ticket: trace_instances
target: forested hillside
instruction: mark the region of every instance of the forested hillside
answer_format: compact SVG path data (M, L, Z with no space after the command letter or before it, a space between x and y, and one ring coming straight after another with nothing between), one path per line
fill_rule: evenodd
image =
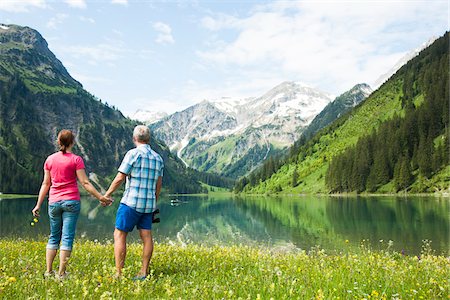
M309 139L302 138L292 147L289 156L269 162L259 170L240 180L237 184L235 190L250 193L283 192L306 193L353 192L394 192L405 189L411 192L431 192L448 189L450 181L448 155L449 151L448 126L448 79L449 43L448 32L404 66L384 84L363 102Z
M358 143L333 159L327 172L326 183L332 192L368 191L373 192L381 188L385 190L410 190L414 192L433 191L433 187L439 191L439 186L433 186L427 181L448 165L450 152L448 139L449 111L449 51L448 34L431 47L423 51L419 57L408 64L399 71L403 76L402 97L402 110L391 119L381 125L377 130L373 130L371 134L360 139ZM389 183L394 186L382 187Z

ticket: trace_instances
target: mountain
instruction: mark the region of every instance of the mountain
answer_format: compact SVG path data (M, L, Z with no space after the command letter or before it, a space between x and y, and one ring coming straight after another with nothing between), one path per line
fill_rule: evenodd
M383 74L374 82L373 86L376 90L393 75L403 66L409 61L413 58L417 56L420 52L431 45L437 38L438 37L432 37L426 42L425 42L415 49L414 49L406 54L397 61L394 66L385 73Z
M279 160L270 160L259 169L236 183L236 191L250 193L266 193L275 192L298 193L361 192L393 193L399 191L405 191L417 193L443 191L448 193L450 184L449 131L449 65L449 32L444 35L403 66L387 81L364 101L323 129L319 131L309 140L304 139L296 148L292 148L289 157Z
M65 128L73 130L78 138L74 152L83 156L86 163L87 172L92 173L90 178L99 178L99 183L107 185L127 150L133 147L131 140L132 130L137 123L124 117L121 112L106 105L83 89L82 85L71 77L63 65L48 48L46 40L36 31L27 27L0 24L0 180L0 191L4 193L37 193L41 183L43 163L46 157L56 150L54 141L59 130ZM152 139L151 146L162 155L165 165L164 187L175 192L202 192L200 184L195 180L191 170L187 169L169 150L162 142Z
M313 136L316 132L325 127L331 123L343 114L349 110L357 105L369 96L373 92L369 85L362 83L364 84L358 84L348 91L339 96L331 102L315 117L311 123L303 133L302 135L307 139Z
M297 82L283 82L260 97L241 99L225 98L209 101L204 101L179 112L173 114L155 123L150 126L155 135L167 144L186 164L195 169L216 173L226 176L236 178L247 173L255 168L269 156L284 148L289 146L297 140L305 128L322 109L333 99L331 95Z
M168 116L168 114L164 112L154 111L145 110L141 109L138 109L133 115L129 116L132 120L137 120L147 125L153 124L154 123Z

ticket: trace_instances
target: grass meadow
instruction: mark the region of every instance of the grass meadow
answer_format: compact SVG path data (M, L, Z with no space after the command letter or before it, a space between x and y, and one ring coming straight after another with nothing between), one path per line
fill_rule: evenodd
M270 249L244 246L208 247L197 245L184 246L164 244L156 244L149 277L145 281L135 282L130 280L139 269L141 245L137 243L129 245L124 277L120 280L114 279L113 245L109 242L77 241L68 268L71 277L63 281L43 278L45 262L45 241L34 241L3 239L0 243L0 298L5 299L216 299L440 299L449 298L450 257L433 255L426 247L420 256L407 256L389 250L373 251L362 244L359 250L351 250L334 253L328 253L321 249L280 251L275 252Z

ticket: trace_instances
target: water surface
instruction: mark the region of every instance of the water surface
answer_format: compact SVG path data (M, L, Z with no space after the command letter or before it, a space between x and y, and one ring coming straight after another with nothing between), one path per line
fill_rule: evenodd
M153 232L156 240L162 242L232 245L238 244L275 247L308 249L317 246L333 252L360 247L361 241L375 249L387 249L389 240L393 241L392 248L410 254L419 254L424 240L430 240L432 249L439 254L448 254L449 248L450 202L449 198L425 197L320 197L316 196L282 197L189 196L163 197L159 204L161 223L155 224ZM0 237L11 237L27 239L36 239L48 235L49 228L46 204L42 209L40 222L34 226L29 226L32 219L31 210L35 204L36 198L0 199ZM77 227L77 236L87 239L103 241L112 239L117 203L107 208L99 207L93 199L85 196L82 200L82 210ZM139 239L135 230L130 236L130 240ZM170 201L175 198L183 202L175 205Z

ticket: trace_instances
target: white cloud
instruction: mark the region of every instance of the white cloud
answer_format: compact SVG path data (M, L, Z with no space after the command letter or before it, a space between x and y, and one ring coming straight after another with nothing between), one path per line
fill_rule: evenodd
M146 60L150 60L154 59L155 53L154 51L147 49L142 49L138 51L135 51L139 58Z
M77 45L57 47L54 51L59 52L65 55L68 55L75 59L82 59L92 65L98 65L99 63L103 63L109 66L115 66L114 62L121 58L125 51L122 46L109 43L103 43L93 46Z
M270 89L284 81L283 78L274 76L268 76L262 72L250 72L247 74L241 74L224 79L220 86L212 87L206 83L193 80L189 80L177 90L177 92L174 91L174 98L179 100L181 104L186 105L186 103L193 102L188 105L208 99L217 99L223 97L241 98L261 96ZM241 75L250 79L246 81L241 81Z
M82 84L85 85L85 84L89 85L97 83L105 84L109 84L109 85L113 84L113 80L109 79L109 78L86 75L79 73L75 72L71 72L72 77L74 78Z
M79 8L83 9L87 7L86 2L85 0L65 0L65 4L66 3L70 6L75 8Z
M88 23L94 24L96 23L95 19L88 17L81 16L79 17L80 21Z
M135 114L138 109L151 111L156 112L161 112L172 113L181 110L179 103L173 101L173 100L161 98L155 99L151 99L147 97L139 97L137 98L131 99L127 101L127 106L123 109L121 109L122 113L127 116L131 116Z
M46 27L48 28L55 29L61 24L68 18L68 15L63 13L58 13L47 22Z
M46 1L44 0L1 0L0 3L0 10L2 10L10 12L27 12L30 7L45 8L46 6Z
M284 81L282 77L269 76L263 72L259 73L255 72L251 72L242 76L249 78L247 81L242 81L240 75L232 76L227 78L222 81L220 86L214 86L202 81L190 79L168 91L164 98L156 100L147 99L146 102L139 103L140 107L144 107L149 110L163 111L170 114L179 111L183 110L191 106L204 100L212 100L224 97L239 98L243 99L249 97L254 97L261 96L267 91ZM137 104L132 107L138 107Z
M441 28L443 34L447 24L447 6L445 2L394 1L390 2L364 1L315 2L311 1L284 1L256 7L248 16L239 18L235 16L222 14L207 16L201 20L201 25L212 33L213 38L205 42L206 50L197 52L203 65L215 70L219 69L226 74L243 74L249 71L270 74L275 78L285 78L285 80L300 80L334 93L342 92L361 81L371 83L392 66L407 50L404 45L411 45L411 37L424 36L416 46L423 42ZM234 38L231 34L221 35L224 31L237 33ZM254 80L242 75L240 81ZM227 36L221 39L216 36Z
M112 31L114 34L115 35L118 37L122 38L124 35L122 31L115 29L112 30Z
M158 33L157 38L156 36L155 42L161 44L173 44L175 41L172 35L172 30L170 26L164 23L161 22L157 22L153 24L153 26L154 30Z
M128 0L112 0L111 3L113 4L115 4L126 5L124 6L128 5Z

